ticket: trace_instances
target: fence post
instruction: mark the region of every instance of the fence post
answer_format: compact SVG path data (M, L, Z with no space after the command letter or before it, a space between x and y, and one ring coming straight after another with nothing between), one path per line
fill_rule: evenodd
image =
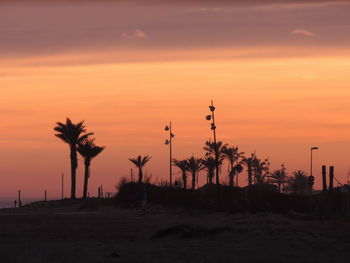
M327 190L326 174L326 167L324 164L322 167L322 176L323 188L323 192L326 192Z
M333 187L334 175L334 166L330 166L329 173L329 191L333 191Z

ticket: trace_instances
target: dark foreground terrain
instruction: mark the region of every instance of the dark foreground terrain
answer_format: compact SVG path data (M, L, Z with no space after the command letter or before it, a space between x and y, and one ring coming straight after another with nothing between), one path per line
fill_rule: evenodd
M16 209L8 209L0 210L0 262L117 262L277 262L350 262L350 223L342 220L315 220L299 214L280 215L259 213L255 214L240 214L193 212L182 210L168 211L160 207L152 207L145 213L141 210L116 208L112 206L96 207L82 207L81 203L73 202L49 202L45 208L41 205Z

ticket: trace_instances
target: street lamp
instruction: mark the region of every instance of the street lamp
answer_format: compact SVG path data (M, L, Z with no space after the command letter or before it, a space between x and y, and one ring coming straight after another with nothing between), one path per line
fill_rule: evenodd
M316 147L311 147L310 151L311 149L311 159L310 172L310 176L313 176L313 169L312 171L313 165L313 152L314 150L318 150L320 148Z
M170 168L169 166L170 174L170 186L172 186L172 140L175 135L172 132L172 126L171 121L169 127L167 124L165 127L165 131L169 132L169 139L166 139L165 144L168 145L169 145L170 153Z
M214 111L215 113L215 108L213 102L214 101L211 101L211 105L209 107L211 114L210 114L206 116L206 120L211 121L211 129L213 132L214 142L214 146L216 165L216 183L219 188L219 156L217 144L216 131L215 118Z

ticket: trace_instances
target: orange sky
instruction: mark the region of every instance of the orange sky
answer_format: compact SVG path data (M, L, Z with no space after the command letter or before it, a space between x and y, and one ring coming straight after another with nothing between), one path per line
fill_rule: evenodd
M79 43L63 42L42 52L35 50L35 44L46 44L36 36L35 22L27 33L22 32L26 19L11 22L9 17L1 19L8 23L4 32L11 33L8 39L13 45L0 44L0 52L3 56L0 66L1 107L0 172L1 177L0 196L14 196L19 187L26 196L40 196L45 188L53 198L59 195L60 172L64 172L68 183L69 165L68 147L52 135L55 123L69 117L76 121L85 120L89 130L95 132L97 144L108 147L92 164L91 193L95 195L98 184L103 184L106 191L114 191L114 186L121 176L128 175L131 165L127 158L143 154L151 154L153 158L145 170L155 178L168 178L168 149L164 144L165 137L164 126L171 119L175 135L174 144L174 157L185 158L193 154L203 156L202 145L211 135L209 124L205 119L211 98L217 106L217 130L219 139L232 145L238 145L241 150L249 154L254 151L262 158L269 157L272 164L271 169L277 168L284 162L289 172L299 169L309 170L309 148L315 145L321 148L315 154L314 173L319 180L321 164L335 165L336 177L345 183L350 165L347 152L349 148L350 110L349 104L350 94L349 84L350 50L344 47L348 40L341 36L341 30L349 27L341 18L342 10L349 7L345 3L340 10L338 4L327 6L328 14L338 14L339 24L333 26L339 41L328 42L322 35L333 31L322 22L304 21L306 27L287 25L285 31L287 41L282 43L277 39L268 41L257 33L237 46L219 32L218 37L222 43L211 43L208 35L206 45L200 40L205 38L204 32L192 31L198 36L182 35L183 39L177 43L166 42L180 32L181 25L171 18L163 17L154 9L138 5L124 9L156 13L159 21L132 23L118 33L119 38L112 40L101 35L101 41L91 46ZM258 22L268 7L253 7L231 6L234 13L238 9L251 15ZM44 32L59 32L56 22L49 19ZM16 33L19 39L28 33L34 36L28 38L28 48L16 41ZM206 27L211 32L220 31L217 24L209 19ZM79 193L82 183L83 165L80 161L78 176ZM323 5L312 7L321 19L325 11ZM171 12L182 7L163 6L163 12ZM275 28L269 24L262 30L276 34ZM20 7L5 6L10 10L23 11ZM156 28L164 20L169 28ZM221 21L221 25L230 25L228 18ZM241 176L242 185L246 183L246 177L244 172ZM299 13L310 6L301 9L288 11ZM128 47L128 43L118 46L123 40L133 44ZM88 37L81 35L82 42L87 41ZM225 165L222 178L227 178ZM220 8L210 10L216 15ZM245 43L257 39L257 44ZM235 35L238 41L242 40L241 35ZM122 22L127 25L127 17ZM80 10L88 9L89 4ZM67 183L66 196L69 188ZM30 13L27 19L31 21Z

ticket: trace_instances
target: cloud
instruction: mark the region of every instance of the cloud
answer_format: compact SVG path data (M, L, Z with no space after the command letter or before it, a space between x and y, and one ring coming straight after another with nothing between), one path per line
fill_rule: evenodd
M43 0L0 0L0 3L28 3L39 2L47 4L64 3L74 4L104 2L117 3L140 4L180 4L184 3L189 4L201 4L199 5L208 4L213 4L244 5L254 5L277 4L290 4L297 3L301 4L308 3L316 3L314 4L323 3L349 3L349 0L49 0L51 1Z
M315 34L307 30L301 29L296 29L290 32L292 33L289 34L296 35L300 35L308 37L314 37L315 35Z
M122 33L122 37L124 38L131 39L143 39L147 38L147 36L145 32L139 29L133 29L135 30L130 33Z

